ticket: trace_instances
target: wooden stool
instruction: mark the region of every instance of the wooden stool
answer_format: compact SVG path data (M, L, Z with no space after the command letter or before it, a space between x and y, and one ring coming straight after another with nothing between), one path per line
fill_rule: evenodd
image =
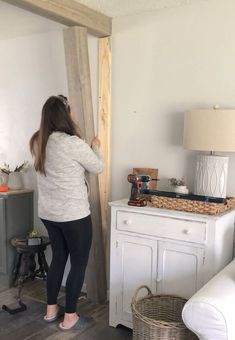
M47 275L48 269L48 264L47 264L44 252L45 252L46 248L50 243L49 238L45 237L41 237L41 244L37 245L28 245L27 238L23 237L16 237L11 240L12 247L15 247L17 254L17 259L15 268L13 274L13 286L18 287L18 294L17 299L19 303L20 307L15 309L11 309L3 304L2 309L12 314L22 311L27 309L26 305L21 301L21 294L24 282L30 279L33 280L37 277L43 278L44 281ZM39 264L38 270L35 258L37 254L38 266Z

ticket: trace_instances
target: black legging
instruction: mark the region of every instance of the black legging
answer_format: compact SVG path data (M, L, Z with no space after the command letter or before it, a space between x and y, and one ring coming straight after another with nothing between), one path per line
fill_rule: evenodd
M66 304L65 309L66 313L74 313L76 310L76 305L84 280L86 267L87 265L92 238L92 228L91 217L90 216L77 220L66 222L54 222L42 219L43 222L48 232L52 250L52 262L51 262L47 278L47 303L50 305L57 304L57 300L63 277L65 267L69 254L70 256L71 267L66 283Z

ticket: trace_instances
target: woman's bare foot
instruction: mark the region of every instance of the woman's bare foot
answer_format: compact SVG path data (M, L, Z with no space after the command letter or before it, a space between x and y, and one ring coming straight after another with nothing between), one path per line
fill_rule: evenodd
M76 324L79 319L79 315L78 317L77 313L65 313L64 316L64 320L58 325L62 328L64 328L68 329L72 327Z

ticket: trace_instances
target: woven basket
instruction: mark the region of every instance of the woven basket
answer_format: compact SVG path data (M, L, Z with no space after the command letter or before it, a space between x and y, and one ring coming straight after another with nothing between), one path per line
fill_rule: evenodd
M197 336L187 329L182 320L181 316L183 307L186 301L185 299L171 295L153 295L147 286L140 286L136 291L133 297L131 306L133 321L133 340L198 340ZM143 288L147 289L148 293L145 297L137 299L138 292Z
M231 209L235 208L235 199L234 197L230 198L227 199L225 203L216 203L206 202L191 200L175 198L172 198L160 196L152 196L150 201L153 206L157 208L169 209L197 213L212 215L214 215L222 213L230 209Z

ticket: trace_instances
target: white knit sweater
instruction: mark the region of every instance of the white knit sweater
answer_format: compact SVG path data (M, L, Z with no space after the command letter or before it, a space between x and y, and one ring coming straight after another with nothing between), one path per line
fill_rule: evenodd
M91 147L81 139L76 136L71 136L65 133L59 132L53 132L49 137L46 148L46 155L45 166L46 176L38 172L37 173L39 200L38 198L38 210L40 218L57 222L61 222L70 221L83 218L90 214L90 208L88 198L88 188L85 177L85 171L96 174L102 172L103 168L103 161L99 150L96 146Z

